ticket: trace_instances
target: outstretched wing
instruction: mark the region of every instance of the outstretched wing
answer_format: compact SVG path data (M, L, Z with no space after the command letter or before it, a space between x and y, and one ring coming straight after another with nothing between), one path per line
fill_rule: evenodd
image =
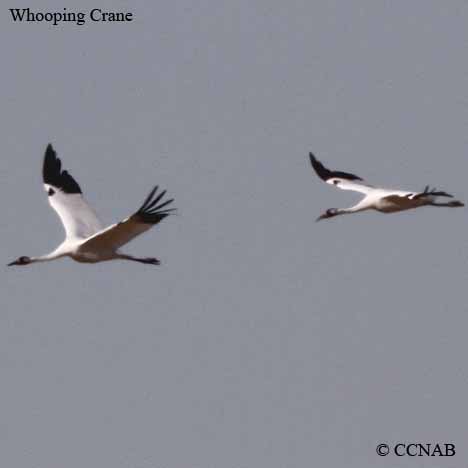
M354 174L341 171L332 171L325 167L321 162L317 160L313 153L309 153L311 163L317 175L325 182L343 190L350 190L359 192L365 194L367 194L375 188L368 184L360 177Z
M137 236L148 230L170 214L176 209L167 209L166 206L173 202L173 198L158 204L167 191L163 191L155 197L158 187L157 185L150 193L138 211L129 217L120 222L110 226L92 236L81 245L85 248L101 251L116 250Z
M48 195L49 203L59 216L64 227L67 239L72 238L86 238L103 228L102 225L93 209L88 204L84 199L80 187L74 178L65 170L61 170L61 162L50 143L46 149L43 165L43 180L45 189Z

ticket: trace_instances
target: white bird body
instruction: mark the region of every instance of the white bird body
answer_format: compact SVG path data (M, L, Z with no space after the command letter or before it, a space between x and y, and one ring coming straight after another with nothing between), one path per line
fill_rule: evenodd
M37 257L21 257L8 265L24 265L32 263L49 261L64 257L69 257L80 263L94 263L116 259L138 261L136 262L158 265L160 260L152 257L146 258L139 258L123 253L118 249L152 227L170 214L174 209L164 208L174 200L168 200L158 204L166 192L163 191L156 196L158 185L152 190L139 210L119 223L104 227L95 212L85 200L78 184L72 176L66 171L61 171L61 162L50 144L46 150L43 167L44 188L48 195L50 205L57 213L62 222L66 236L64 241L53 251L49 254Z
M453 198L453 196L443 191L438 191L434 189L430 190L428 185L422 192L418 191L407 191L390 189L375 187L367 183L358 176L350 173L339 171L332 171L328 169L320 162L315 157L312 153L309 153L310 160L313 167L318 176L327 183L343 190L349 190L358 192L363 194L364 196L357 204L351 207L342 209L329 209L322 215L317 220L328 218L343 214L349 214L369 210L375 210L384 213L391 213L398 212L425 206L450 207L461 207L465 205L462 202L454 200L447 203L439 203L437 202L440 197L444 197Z

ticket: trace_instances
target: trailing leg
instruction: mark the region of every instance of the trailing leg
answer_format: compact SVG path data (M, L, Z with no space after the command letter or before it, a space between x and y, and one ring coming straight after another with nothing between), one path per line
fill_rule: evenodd
M452 208L459 207L463 207L464 205L464 203L459 201L450 201L452 202L442 203L437 203L433 202L430 204L431 206L442 207L454 207Z
M160 261L157 258L153 257L148 257L140 258L125 254L118 254L117 257L119 259L133 261L145 264L158 265L160 265Z

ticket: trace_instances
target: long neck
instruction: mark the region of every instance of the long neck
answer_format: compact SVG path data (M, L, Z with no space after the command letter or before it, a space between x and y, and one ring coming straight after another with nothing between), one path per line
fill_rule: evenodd
M66 255L65 254L57 251L55 251L48 254L40 256L34 257L30 257L30 263L46 262L54 260L62 257Z
M373 205L369 204L365 199L351 207L342 209L338 209L338 214L348 214L355 213L371 209Z
M352 207L350 208L337 209L335 216L342 215L350 214L355 213L366 210L367 208L355 209L357 208Z

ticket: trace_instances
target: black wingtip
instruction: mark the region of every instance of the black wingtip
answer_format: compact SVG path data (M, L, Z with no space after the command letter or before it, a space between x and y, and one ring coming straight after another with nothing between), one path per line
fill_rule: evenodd
M315 156L312 152L309 152L309 157L312 165L316 173L322 180L326 181L331 178L340 178L350 180L363 180L362 178L354 174L346 172L340 171L334 171L330 170L323 165Z
M174 201L174 199L170 199L163 202L158 205L158 203L166 193L165 190L158 194L157 195L158 186L155 186L151 191L139 209L135 214L141 222L149 224L156 224L176 210L173 208L165 208Z
M58 157L51 143L49 143L46 148L44 158L42 176L43 174L43 182L56 188L61 190L66 193L71 194L82 193L81 188L73 177L65 170L62 171L61 161Z
M436 196L443 197L454 198L454 196L444 191L440 191L435 188L431 189L429 185L427 185L422 192L419 193L414 196L414 199L425 198L423 197L432 196Z
M50 143L48 143L45 153L45 158L49 159L49 161L54 161L58 160L59 163L60 161L61 160L57 158L57 155L55 150L54 149L52 144Z
M318 160L312 152L309 152L309 156L312 166L316 173L321 179L325 181L332 177L332 171L329 170L319 161Z

